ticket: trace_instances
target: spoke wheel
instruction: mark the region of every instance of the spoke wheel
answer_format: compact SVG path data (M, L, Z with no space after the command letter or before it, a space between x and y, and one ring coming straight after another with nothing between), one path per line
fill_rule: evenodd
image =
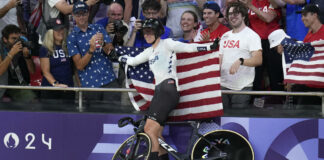
M245 137L238 133L230 130L216 130L205 134L205 135L197 140L193 147L191 156L191 160L209 159L222 160L254 160L254 152L252 147L248 140Z
M130 137L125 141L122 144L116 152L113 157L112 160L147 160L151 151L151 141L148 135L144 133L139 133L138 135L134 135Z

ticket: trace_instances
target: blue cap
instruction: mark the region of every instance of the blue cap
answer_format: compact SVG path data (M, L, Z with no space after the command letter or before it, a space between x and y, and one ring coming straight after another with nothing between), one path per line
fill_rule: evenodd
M223 15L220 11L220 7L219 6L216 2L212 1L208 1L203 5L203 9L210 9L215 11L215 13L219 12L219 18L222 18L223 16Z
M88 5L84 2L79 1L73 5L73 13L77 13L78 12L83 11L87 12L89 9Z

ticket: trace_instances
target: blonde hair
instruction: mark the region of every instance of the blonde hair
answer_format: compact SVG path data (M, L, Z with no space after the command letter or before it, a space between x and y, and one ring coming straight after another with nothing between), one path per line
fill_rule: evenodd
M43 45L48 50L49 54L49 55L53 55L54 51L54 31L55 30L51 29L47 31L44 38ZM67 47L66 40L67 34L66 29L64 33L64 38L62 44L62 48L64 51L67 56Z

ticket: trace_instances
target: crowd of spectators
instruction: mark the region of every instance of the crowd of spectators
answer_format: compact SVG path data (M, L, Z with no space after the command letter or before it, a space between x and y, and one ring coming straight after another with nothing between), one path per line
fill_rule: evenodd
M146 47L151 46L145 40L141 31L143 20L150 18L161 19L164 23L164 33L160 39L172 38L179 41L188 43L195 42L210 42L220 38L219 51L221 58L221 88L227 90L260 90L284 91L286 85L283 80L282 57L277 37L290 37L300 41L311 42L316 40L323 39L324 7L324 1L320 0L83 0L31 0L0 0L0 7L0 81L1 85L31 85L31 81L39 80L41 86L70 87L123 88L125 83L125 74L120 63L108 55L115 46ZM27 90L8 90L0 89L0 96L4 99L27 102L33 101L44 98L63 99L74 99L75 95L71 93L53 92L45 91L39 92ZM223 96L224 106L228 108L245 107L249 104L260 105L264 104L264 97L238 96ZM89 101L127 101L127 95L114 92L89 92L84 95ZM321 86L292 85L291 91L324 91ZM285 97L270 100L281 104L285 104ZM302 99L297 99L297 103L307 103ZM40 68L41 73L34 73L36 68ZM97 13L101 13L102 17L96 17ZM319 104L316 100L313 104Z

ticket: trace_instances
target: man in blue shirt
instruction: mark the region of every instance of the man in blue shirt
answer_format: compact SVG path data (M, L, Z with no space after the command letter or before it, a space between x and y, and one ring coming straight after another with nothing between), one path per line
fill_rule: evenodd
M125 45L128 40L130 32L128 25L123 21L123 16L124 11L123 7L120 3L116 2L112 2L109 6L108 10L107 17L104 18L97 21L96 24L99 24L103 26L111 39L113 39L113 45Z
M105 30L101 25L93 24L88 24L89 8L86 3L82 2L76 2L73 7L73 16L76 22L76 26L70 34L68 38L67 47L69 53L73 60L75 66L78 70L79 77L82 87L91 87L114 88L118 88L119 86L116 80L111 61L109 60L108 55L113 48L110 39ZM99 100L116 101L120 102L120 94L116 92L91 92L85 96L91 100Z
M126 46L143 47L150 47L151 45L146 42L141 31L142 23L140 23L144 20L138 19L137 19L135 23L130 37L128 42L127 42ZM160 18L160 15L161 5L158 1L152 0L145 0L143 4L142 3L143 14L146 20L147 19L156 19ZM172 33L171 29L165 26L164 27L165 32L161 37L161 39L172 38Z

